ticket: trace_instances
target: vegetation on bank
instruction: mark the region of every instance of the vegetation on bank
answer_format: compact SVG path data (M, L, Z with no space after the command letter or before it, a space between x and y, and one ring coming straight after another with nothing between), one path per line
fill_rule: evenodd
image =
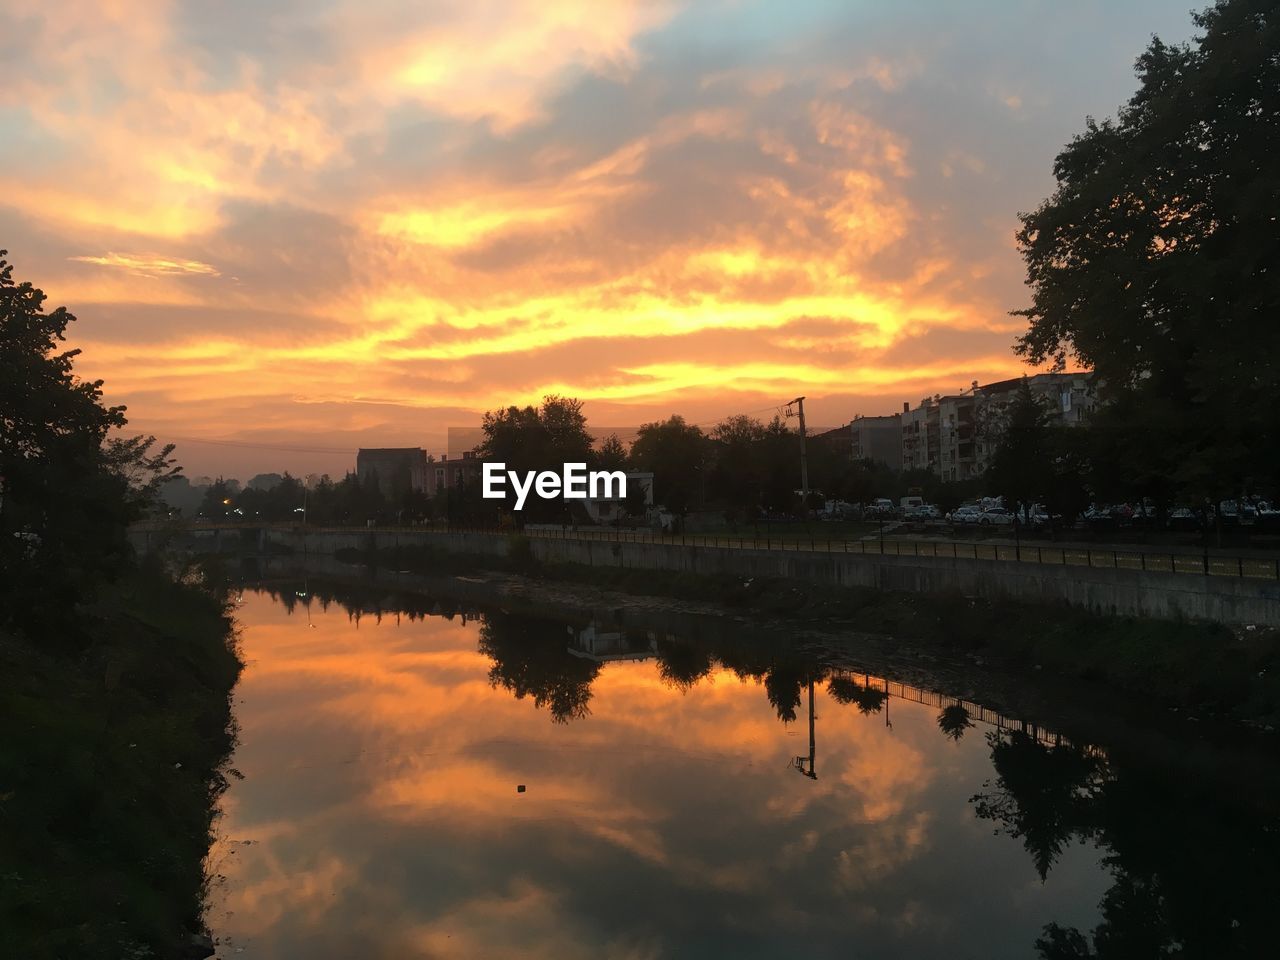
M398 570L455 574L497 570L628 593L711 603L761 616L826 623L926 644L952 653L995 661L1010 667L1105 684L1159 703L1262 725L1280 726L1280 631L1266 628L1236 629L1220 624L1099 615L1063 606L996 601L961 596L908 594L783 579L538 562L527 539L516 535L505 558L450 553L427 547L404 547L370 553L354 550L340 551L337 559Z
M85 612L83 644L50 645L15 632L0 632L0 711L5 717L7 747L0 760L0 955L25 957L131 958L205 956L201 912L215 798L225 784L220 768L234 743L229 694L241 670L225 598L192 582L176 582L155 566L129 574Z
M104 405L102 381L84 381L75 371L76 350L64 347L72 317L64 308L46 311L43 291L16 280L0 249L0 716L4 717L5 748L0 753L0 957L135 960L209 956L214 951L200 921L214 800L224 784L219 770L233 744L229 695L241 669L224 597L190 577L176 578L157 561L139 563L128 541L127 526L153 509L160 486L178 475L170 446L156 448L154 437L124 437L124 407Z

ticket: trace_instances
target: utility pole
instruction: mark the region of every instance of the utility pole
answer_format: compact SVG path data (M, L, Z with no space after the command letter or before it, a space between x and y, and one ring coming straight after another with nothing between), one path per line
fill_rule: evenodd
M809 490L806 447L806 427L803 403L806 397L801 396L788 403L787 415L791 416L790 407L794 406L798 407L802 495L802 510L805 516L808 517L808 500Z

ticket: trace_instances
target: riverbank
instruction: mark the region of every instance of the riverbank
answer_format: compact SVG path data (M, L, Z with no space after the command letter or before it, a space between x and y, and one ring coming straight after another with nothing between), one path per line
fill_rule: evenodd
M0 956L167 959L209 955L213 946L204 939L201 914L214 802L225 784L220 771L234 743L230 697L241 668L224 596L197 585L174 583L153 565L113 585L86 614L82 636L40 641L0 633L0 711L6 719L6 746L0 761Z
M1055 605L998 601L954 595L911 594L856 587L840 587L797 580L540 562L521 538L514 538L508 557L448 553L427 547L403 547L373 552L342 550L335 557L353 563L372 563L385 568L435 574L498 571L565 583L580 584L634 596L659 596L718 605L729 612L882 635L980 662L989 661L1016 672L1048 672L1141 697L1157 705L1266 728L1280 726L1280 631L1200 622L1105 616Z

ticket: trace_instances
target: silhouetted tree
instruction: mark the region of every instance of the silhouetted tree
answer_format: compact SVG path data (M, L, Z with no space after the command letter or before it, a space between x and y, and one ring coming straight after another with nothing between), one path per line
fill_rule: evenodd
M781 417L775 416L765 427L762 444L761 495L763 507L772 512L794 514L800 506L797 491L800 485L799 444L798 433L789 429Z
M1055 159L1056 192L1037 211L1023 216L1018 239L1032 293L1029 329L1017 347L1031 362L1064 364L1069 355L1097 371L1103 400L1124 406L1125 416L1112 422L1118 452L1132 442L1143 478L1176 488L1186 499L1216 501L1262 482L1274 487L1280 474L1280 364L1280 327L1275 318L1280 296L1280 219L1280 123L1280 8L1271 0L1220 0L1193 18L1201 33L1191 45L1169 45L1155 38L1138 61L1139 89L1114 121L1092 122Z
M593 461L592 439L586 429L586 420L580 400L548 395L539 407L528 406L521 408L514 406L485 413L482 421L483 439L477 451L484 458L504 463L506 470L519 472L550 470L559 473L563 464L572 462L589 463ZM567 515L565 501L548 502L532 494L526 501L522 511L523 519L564 519ZM507 504L514 506L514 496L508 487Z
M49 629L73 617L77 602L128 567L134 558L126 537L126 526L149 509L163 480L175 478L170 445L154 453L155 438L110 438L110 431L126 426L125 407L104 405L101 381L83 381L73 372L78 350L63 348L67 326L76 319L64 307L45 313L43 292L28 283L16 283L4 250L0 250L0 571L0 620Z
M654 473L654 498L675 515L682 517L701 502L709 452L707 438L697 426L688 425L681 416L672 416L666 421L644 424L631 448L631 461L636 469Z
M1020 385L1006 413L997 448L985 475L988 488L993 494L1002 496L1011 510L1017 511L1044 501L1052 485L1052 477L1055 467L1052 433L1044 403L1032 393L1025 378Z
M763 493L763 480L765 428L763 423L749 416L741 415L726 419L714 427L711 434L714 445L714 460L711 470L711 486L717 497L725 502L733 516L749 517L755 515L761 504Z
M597 467L604 470L625 470L628 462L628 452L617 434L610 434L602 442L600 446L596 451L594 461Z

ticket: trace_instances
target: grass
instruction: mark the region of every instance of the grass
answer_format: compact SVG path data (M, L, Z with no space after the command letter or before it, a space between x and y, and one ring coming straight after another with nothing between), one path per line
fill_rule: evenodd
M88 644L56 648L0 632L0 715L5 716L7 746L0 754L0 955L18 957L134 958L190 956L193 935L200 934L205 856L209 848L214 802L225 783L219 771L234 743L229 696L241 668L223 601L205 590L173 582L155 569L128 576L89 612Z

